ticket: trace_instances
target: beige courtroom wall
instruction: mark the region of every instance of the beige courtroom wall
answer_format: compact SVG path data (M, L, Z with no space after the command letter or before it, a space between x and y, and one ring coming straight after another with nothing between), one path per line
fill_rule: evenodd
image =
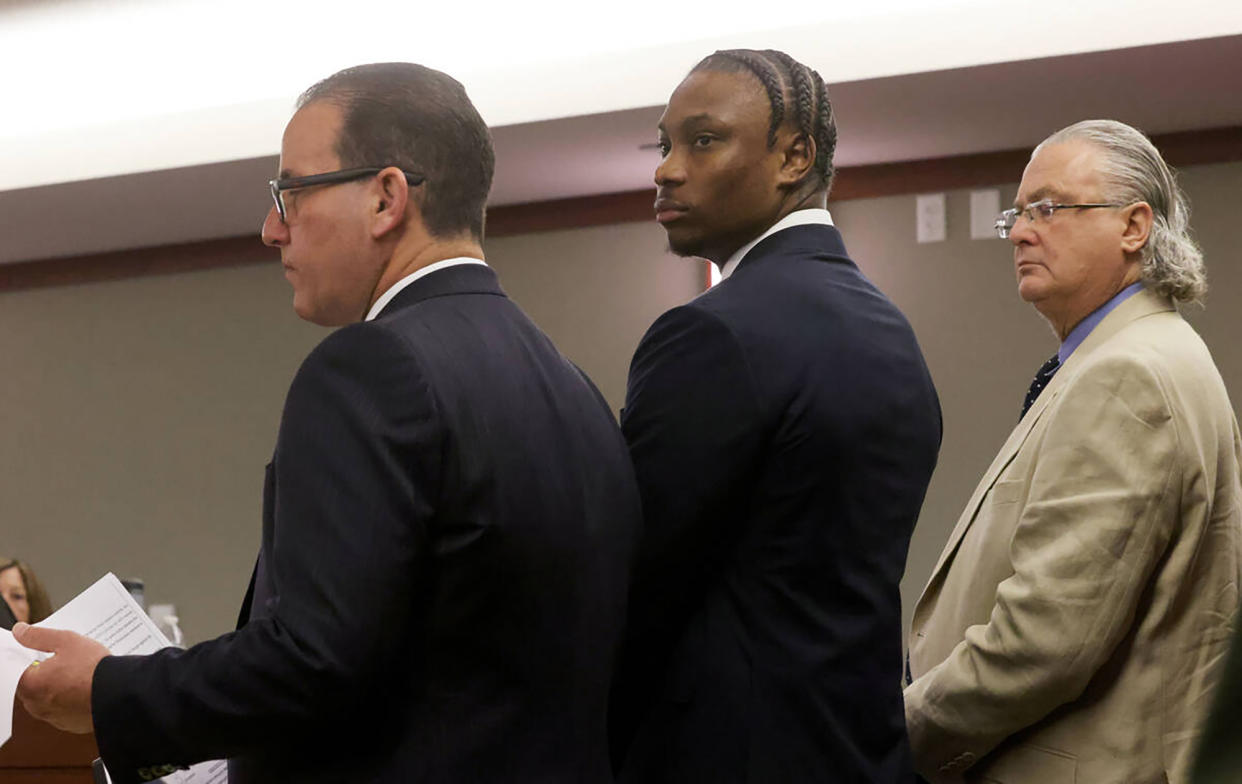
M489 242L486 251L508 294L551 336L561 350L591 377L616 413L623 405L629 360L646 328L665 310L688 301L704 289L705 263L669 255L663 230L653 222L627 224L505 237Z
M32 562L59 603L106 570L145 577L150 600L176 602L191 640L203 639L231 628L258 545L263 467L271 453L284 394L301 359L327 331L300 322L290 311L288 286L274 263L0 294L0 554L18 554ZM949 239L921 246L913 241L914 198L908 195L833 204L834 213L859 264L906 312L917 331L940 393L947 428L941 457L914 540L902 595L908 612L966 498L1009 430L1032 372L1057 346L1045 324L1016 296L1005 242L968 240L966 191L949 192ZM658 313L693 296L700 286L701 266L667 255L658 225L638 223L499 238L486 244L489 259L515 299L598 384L615 410L622 404L627 363L642 332ZM1208 310L1189 314L1210 345L1236 401L1242 396L1242 346L1239 341L1242 277L1228 232L1242 203L1242 163L1191 168L1184 175L1214 283ZM1014 195L1011 184L1001 191L1004 202Z
M274 263L0 294L0 422L0 553L15 554L32 563L58 606L106 571L145 579L148 602L175 602L189 639L200 640L231 628L247 584L259 540L264 467L272 452L283 396L301 359L326 331L297 320L279 264Z

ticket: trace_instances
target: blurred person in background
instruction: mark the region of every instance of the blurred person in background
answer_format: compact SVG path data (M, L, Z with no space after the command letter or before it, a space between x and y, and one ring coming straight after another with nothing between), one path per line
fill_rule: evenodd
M51 614L52 608L45 589L29 566L20 560L0 557L0 593L17 621L29 623L37 623Z

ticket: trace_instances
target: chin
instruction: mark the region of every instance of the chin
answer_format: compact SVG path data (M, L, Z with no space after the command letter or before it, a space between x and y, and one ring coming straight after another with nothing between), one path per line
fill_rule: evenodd
M1036 281L1025 279L1018 282L1018 296L1025 302L1034 304L1044 299L1048 295L1047 287Z
M699 254L699 246L687 243L675 243L670 240L668 244L668 251L673 254L680 257L697 257Z
M693 236L688 236L672 227L665 227L668 244L668 250L675 255L683 257L696 257L700 255L703 249L703 244L700 238Z
M292 307L296 315L303 320L313 321L313 313L309 307L299 298L295 292L292 303Z
M313 307L301 301L295 296L293 303L293 310L298 317L303 320L321 326L339 326L331 322L326 316Z
M332 328L345 326L362 320L362 318L350 318L342 317L336 314L317 312L312 312L305 315L299 312L299 317L306 321L322 327L330 327Z
M1042 297L1046 291L1048 281L1043 275L1039 274L1042 270L1030 267L1028 271L1019 273L1017 279L1018 294L1025 301L1031 302Z
M675 246L669 242L668 251L672 254L682 258L698 259L702 257L697 247Z

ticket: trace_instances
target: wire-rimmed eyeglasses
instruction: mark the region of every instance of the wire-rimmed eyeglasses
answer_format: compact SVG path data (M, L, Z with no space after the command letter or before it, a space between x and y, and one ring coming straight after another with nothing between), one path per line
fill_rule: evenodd
M286 221L287 213L283 192L315 186L338 184L357 180L377 174L387 167L360 167L304 176L275 179L268 181L271 195L282 224ZM422 175L402 170L407 182L411 186L422 184L426 178Z
M1011 231L1019 216L1023 216L1029 221L1036 223L1050 220L1058 210L1104 208L1126 206L1118 203L1094 203L1062 204L1054 202L1050 199L1044 199L1030 204L1020 209L1015 208L1003 211L997 218L994 225L1000 239L1008 239Z

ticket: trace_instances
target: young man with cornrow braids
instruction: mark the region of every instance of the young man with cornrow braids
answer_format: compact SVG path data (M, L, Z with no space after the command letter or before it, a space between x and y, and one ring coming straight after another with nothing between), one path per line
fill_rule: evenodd
M908 544L937 456L942 431L938 401L914 334L901 312L854 266L826 208L837 132L824 83L817 73L780 51L729 50L704 58L675 90L661 120L656 212L675 255L708 259L722 269L723 283L658 319L642 340L632 363L622 424L635 463L646 518L610 715L614 763L624 784L771 782L909 783L913 778L902 705L899 591Z

